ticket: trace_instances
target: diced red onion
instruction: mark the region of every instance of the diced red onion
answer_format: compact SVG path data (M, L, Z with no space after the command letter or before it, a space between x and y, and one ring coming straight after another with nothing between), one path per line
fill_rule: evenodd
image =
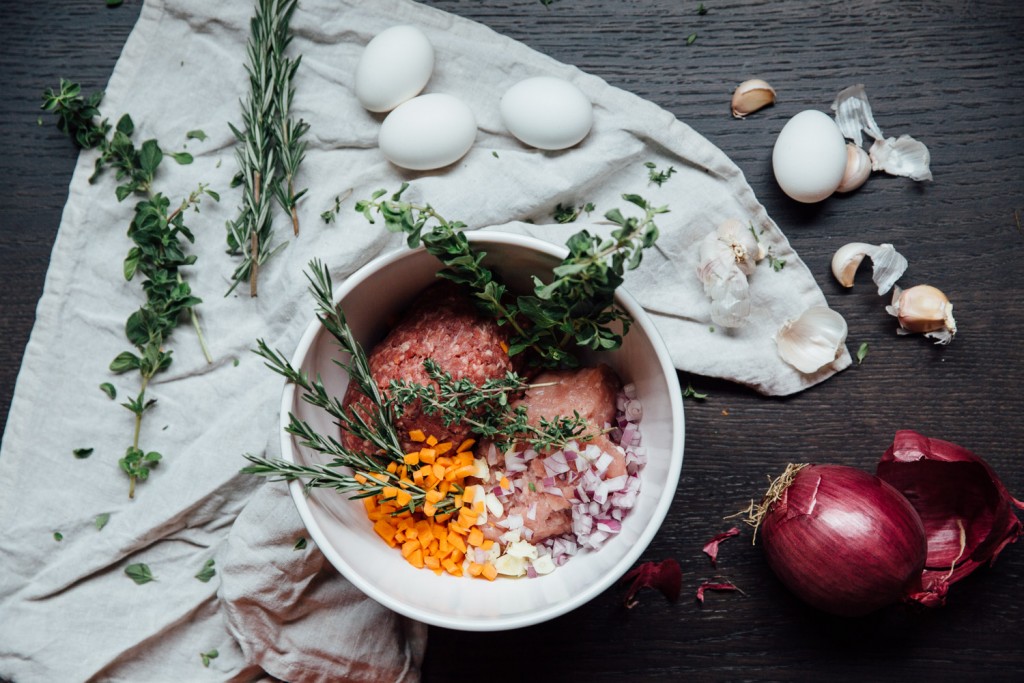
M539 575L535 568L531 565L527 565L526 570L526 576L529 578L537 578Z
M595 527L600 531L608 533L618 533L621 529L621 523L617 520L609 518L605 518L596 520Z
M513 530L522 528L524 523L522 514L509 514L505 521L505 525L509 530Z

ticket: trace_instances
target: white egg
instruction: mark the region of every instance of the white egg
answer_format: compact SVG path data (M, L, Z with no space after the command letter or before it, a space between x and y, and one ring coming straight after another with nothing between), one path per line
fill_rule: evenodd
M842 180L847 165L847 155L844 137L833 119L824 113L816 110L806 110L795 115L783 127L774 146L772 160L775 177L782 190L789 196L799 202L810 203L818 202L833 194Z
M357 67L355 81L355 93L362 106L372 112L386 112L419 94L430 78L434 64L434 50L426 36L419 28L407 25L397 25L382 31L369 42L364 50Z
M387 116L380 127L378 143L385 158L396 165L411 170L428 170L440 168L455 162L468 152L474 142L476 134L476 123L473 113L467 105L454 96L441 93L432 93L410 99L397 107Z
M552 77L532 77L521 81L509 88L501 99L500 112L505 126L515 137L527 145L546 150L558 150L570 147L580 142L589 132L593 123L592 104L578 87L567 81Z

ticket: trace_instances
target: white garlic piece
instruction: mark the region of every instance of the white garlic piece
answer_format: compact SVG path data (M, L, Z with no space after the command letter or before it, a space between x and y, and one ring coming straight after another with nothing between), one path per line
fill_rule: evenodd
M902 135L898 138L889 138L876 140L869 150L872 170L880 170L892 175L907 177L915 181L932 180L933 176L930 171L930 153L924 144L908 135Z
M872 165L868 153L861 147L853 143L847 143L846 147L847 155L847 163L845 172L836 192L842 193L851 192L864 184L872 172Z
M845 138L853 140L859 148L863 143L862 130L876 140L884 137L875 120L863 84L857 84L841 90L830 107L835 112L835 120Z
M892 244L874 245L854 242L845 245L834 253L831 264L833 274L842 286L849 288L853 286L856 272L865 255L872 260L873 268L872 278L878 289L878 294L882 295L888 292L905 271L908 265L907 260L895 250Z
M902 291L899 287L894 288L892 304L885 309L890 314L898 318L899 325L898 334L924 333L926 337L935 339L937 344L948 344L953 338L957 331L956 323L952 313L952 304L941 290L929 285L918 285Z
M739 327L745 322L750 310L749 286L747 276L753 273L757 262L765 257L765 249L749 227L736 220L727 220L703 239L699 247L699 264L697 274L704 287L705 292L711 300L711 317L713 322L724 327Z
M841 315L824 305L810 307L798 317L783 324L776 336L777 349L780 356L785 362L806 374L811 374L834 362L842 353L848 332L847 323Z
M760 79L751 79L740 84L734 92L731 103L732 115L736 118L742 118L775 102L776 92L768 83Z

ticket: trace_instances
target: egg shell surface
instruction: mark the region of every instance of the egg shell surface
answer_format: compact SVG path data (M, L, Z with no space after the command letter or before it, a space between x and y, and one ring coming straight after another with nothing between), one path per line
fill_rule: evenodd
M466 104L454 96L443 93L431 93L410 99L397 107L387 116L380 127L378 140L379 148L386 159L398 166L411 170L430 170L440 168L455 162L467 153L472 146L476 135L476 122L473 113Z
M434 50L426 35L418 28L408 25L398 25L386 29L375 36L366 46L357 65L354 89L358 100L363 107L372 112L384 112L389 111L420 93L430 79L434 65Z
M787 122L779 134L773 150L772 160L775 177L782 190L794 200L805 203L819 202L833 194L842 180L847 165L847 154L845 140L840 130L831 117L817 110L806 110L795 115Z
M559 78L541 76L528 78L517 83L507 90L500 103L500 112L504 124L511 134L525 144L544 150L562 150L579 143L589 132L593 124L593 110L591 102L574 84Z

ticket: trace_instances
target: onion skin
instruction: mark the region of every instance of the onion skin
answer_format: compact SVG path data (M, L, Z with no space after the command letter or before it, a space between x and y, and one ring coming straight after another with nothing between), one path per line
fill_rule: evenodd
M808 465L797 471L788 487L768 506L760 523L762 543L768 563L784 585L807 603L824 611L843 616L860 616L899 601L918 584L927 554L926 533L919 515L903 495L876 476L858 469L837 465Z
M1024 508L1024 503L1013 498L992 469L986 462L963 447L942 440L929 438L910 430L899 430L893 444L882 457L877 468L877 475L900 491L918 512L924 524L928 546L927 558L919 587L908 596L909 600L931 607L943 606L950 586L970 574L981 565L994 563L1003 548L1021 535L1022 525L1013 508Z

